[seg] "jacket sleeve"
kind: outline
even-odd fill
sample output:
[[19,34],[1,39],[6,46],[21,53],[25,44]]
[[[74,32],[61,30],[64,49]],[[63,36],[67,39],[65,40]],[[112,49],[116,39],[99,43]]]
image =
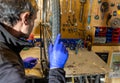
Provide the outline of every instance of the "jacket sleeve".
[[55,69],[50,69],[49,74],[49,83],[66,83],[65,80],[65,71],[62,69],[59,68]]

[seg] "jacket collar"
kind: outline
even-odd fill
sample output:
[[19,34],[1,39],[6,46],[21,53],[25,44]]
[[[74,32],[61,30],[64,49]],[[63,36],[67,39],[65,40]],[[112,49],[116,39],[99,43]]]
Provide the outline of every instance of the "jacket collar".
[[4,43],[15,52],[18,53],[26,46],[32,46],[32,43],[30,43],[26,40],[23,38],[21,38],[19,39],[10,34],[4,27],[4,25],[0,24],[0,42],[3,42]]

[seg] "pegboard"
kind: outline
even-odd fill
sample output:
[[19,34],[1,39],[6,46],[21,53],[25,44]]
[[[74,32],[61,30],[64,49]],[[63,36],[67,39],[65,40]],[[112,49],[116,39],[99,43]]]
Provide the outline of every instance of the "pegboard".
[[[92,5],[90,5],[90,0],[86,0],[85,4],[84,5],[83,18],[82,16],[83,21],[81,23],[80,20],[80,16],[81,4],[80,0],[71,0],[72,3],[70,8],[70,0],[61,0],[61,12],[62,10],[61,19],[61,29],[62,37],[65,38],[84,38],[89,34],[93,36],[94,36],[94,31],[95,31],[94,27],[97,26],[111,27],[111,24],[110,24],[112,20],[116,18],[120,18],[120,11],[117,7],[120,2],[119,0],[92,0]],[[108,4],[108,9],[104,14],[104,18],[102,18],[103,13],[101,11],[101,6],[103,2],[107,2]],[[73,12],[75,12],[74,17],[75,15],[76,21],[77,26],[76,24],[76,26],[69,25],[69,24],[67,25],[68,18],[70,18],[72,22],[73,20]],[[90,9],[90,12],[91,18],[90,25],[88,22],[88,14]],[[111,20],[110,18],[108,22],[107,21],[108,13],[109,14],[111,15]],[[72,14],[70,11],[71,8]],[[106,22],[109,23],[107,25]],[[68,3],[65,2],[68,1]],[[76,1],[76,3],[73,2]],[[68,6],[65,5],[68,4]],[[91,11],[90,8],[90,6],[91,7]],[[75,8],[74,6],[75,4]]]
[[[80,17],[79,13],[80,15],[79,11],[80,13],[80,8],[81,4],[79,0],[61,0],[61,33],[63,38],[84,38],[85,34],[84,21],[84,20],[83,18],[83,22],[80,22],[79,15]],[[87,11],[82,11],[85,13]],[[84,13],[83,15],[83,17],[84,17]],[[69,22],[70,20],[71,22],[72,23]]]
[[[103,26],[107,27],[105,26],[111,27],[110,23],[112,19],[116,18],[120,18],[119,10],[117,9],[117,5],[120,4],[120,1],[118,0],[105,0],[100,2],[102,3],[98,3],[98,2],[99,1],[95,0],[94,1],[92,9],[92,15],[91,13],[92,17],[90,18],[92,18],[91,22],[91,26]],[[104,18],[102,20],[102,17],[101,6],[103,2],[108,2],[108,12],[107,10],[104,14]],[[110,15],[112,15],[111,19],[109,21],[107,26],[107,23],[106,25],[107,17],[110,12]],[[97,21],[95,18],[96,15],[100,16],[99,17],[99,18]],[[113,15],[116,10],[116,15],[117,16]],[[112,5],[113,5],[113,6],[112,7]]]

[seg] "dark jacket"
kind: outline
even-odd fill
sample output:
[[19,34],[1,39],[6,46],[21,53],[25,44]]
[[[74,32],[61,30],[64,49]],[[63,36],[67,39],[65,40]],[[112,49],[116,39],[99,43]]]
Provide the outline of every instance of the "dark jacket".
[[[22,59],[19,54],[22,49],[26,46],[31,46],[31,43],[29,43],[26,41],[22,39],[18,39],[13,36],[3,27],[6,27],[2,24],[0,24],[0,83],[25,83],[26,79],[25,81],[25,74],[24,70],[23,63]],[[49,83],[65,83],[65,73],[63,69],[52,69],[54,70],[50,70],[49,73]]]
[[65,71],[62,69],[51,69],[49,72],[49,83],[66,83],[65,78]]

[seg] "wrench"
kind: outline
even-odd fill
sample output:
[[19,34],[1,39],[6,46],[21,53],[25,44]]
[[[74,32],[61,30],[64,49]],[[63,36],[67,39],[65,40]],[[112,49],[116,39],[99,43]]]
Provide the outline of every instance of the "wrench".
[[84,5],[86,1],[87,0],[80,0],[81,5],[80,14],[80,22],[82,22],[83,13],[84,11]]

